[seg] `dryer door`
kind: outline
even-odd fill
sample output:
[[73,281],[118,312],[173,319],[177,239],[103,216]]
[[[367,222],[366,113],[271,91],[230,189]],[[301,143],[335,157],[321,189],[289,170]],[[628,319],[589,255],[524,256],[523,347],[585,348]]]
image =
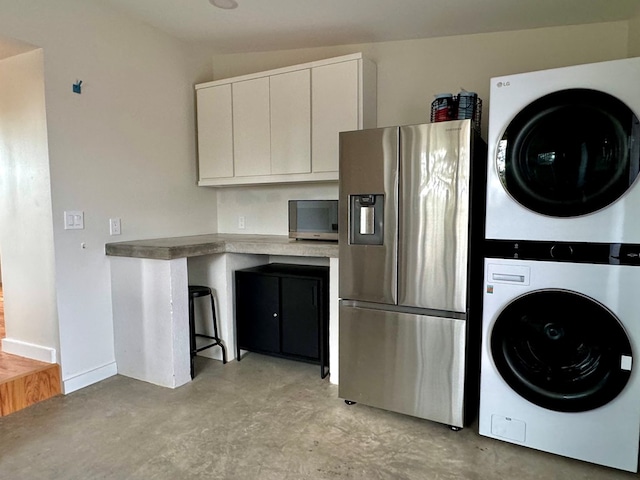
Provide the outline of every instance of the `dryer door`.
[[541,407],[561,412],[579,412],[598,408],[615,398],[624,388],[630,376],[632,357],[630,342],[625,331],[613,313],[595,300],[574,292],[562,290],[538,290],[519,297],[512,302],[500,313],[493,326],[490,339],[491,355],[500,374],[510,387],[524,398]]
[[628,190],[638,177],[640,160],[640,131],[638,118],[624,103],[609,94],[589,89],[567,89],[540,98],[523,109],[508,126],[497,148],[496,167],[504,187],[515,200],[525,207],[540,214],[556,217],[575,217],[597,211],[613,203]]

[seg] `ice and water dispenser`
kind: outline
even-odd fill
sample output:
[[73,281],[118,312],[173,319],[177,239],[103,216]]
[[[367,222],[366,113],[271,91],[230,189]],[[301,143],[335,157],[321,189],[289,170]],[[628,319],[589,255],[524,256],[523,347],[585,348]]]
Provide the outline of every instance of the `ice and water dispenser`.
[[350,244],[355,245],[383,245],[384,215],[384,194],[361,194],[359,195],[350,195],[350,216],[350,224],[349,228],[350,234]]

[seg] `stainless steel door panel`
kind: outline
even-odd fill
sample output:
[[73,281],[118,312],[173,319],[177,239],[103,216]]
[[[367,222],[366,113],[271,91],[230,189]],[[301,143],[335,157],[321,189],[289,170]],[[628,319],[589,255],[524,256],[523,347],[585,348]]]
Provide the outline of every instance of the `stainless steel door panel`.
[[[398,223],[397,210],[398,146],[399,139],[397,127],[340,133],[339,233],[339,252],[340,258],[339,297],[379,303],[395,304],[397,300],[397,245]],[[382,239],[382,245],[355,245],[350,243],[350,195],[369,195],[384,195],[384,213]],[[356,227],[360,229],[360,223]]]
[[418,307],[458,312],[465,312],[467,304],[467,286],[471,135],[471,125],[469,120],[401,127],[401,161],[399,263],[399,304]]
[[427,419],[463,428],[464,414],[464,375],[466,334],[464,320],[409,314],[341,305],[339,325],[339,397],[372,406]]

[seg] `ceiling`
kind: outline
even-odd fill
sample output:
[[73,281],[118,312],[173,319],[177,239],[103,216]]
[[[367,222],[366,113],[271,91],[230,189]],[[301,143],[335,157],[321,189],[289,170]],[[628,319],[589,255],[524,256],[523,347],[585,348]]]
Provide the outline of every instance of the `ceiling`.
[[104,6],[111,7],[185,41],[207,44],[217,54],[290,49],[411,39],[514,30],[626,20],[640,14],[640,0],[237,0],[239,7],[233,10],[225,10],[213,7],[208,0],[93,0]]

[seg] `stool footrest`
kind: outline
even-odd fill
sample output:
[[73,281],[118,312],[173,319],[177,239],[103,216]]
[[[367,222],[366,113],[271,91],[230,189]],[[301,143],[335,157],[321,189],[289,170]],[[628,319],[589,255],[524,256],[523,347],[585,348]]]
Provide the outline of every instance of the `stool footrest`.
[[218,338],[207,335],[201,334],[195,334],[196,337],[211,339],[216,341],[212,343],[204,346],[198,347],[194,349],[194,352],[199,352],[215,346],[222,346],[221,340]]

